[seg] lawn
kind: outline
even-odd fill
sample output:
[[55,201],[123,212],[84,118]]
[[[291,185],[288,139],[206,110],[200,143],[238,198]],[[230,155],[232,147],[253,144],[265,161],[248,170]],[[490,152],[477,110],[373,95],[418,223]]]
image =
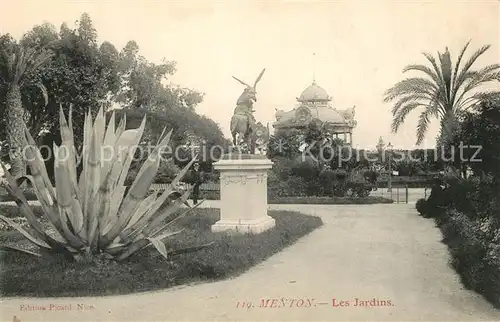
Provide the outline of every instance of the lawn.
[[[276,227],[259,235],[245,235],[231,236],[225,233],[212,233],[209,227],[219,219],[219,209],[197,209],[196,213],[177,221],[173,230],[185,228],[184,232],[172,238],[166,247],[173,249],[198,245],[214,241],[215,243],[209,248],[193,253],[172,256],[168,262],[153,248],[143,250],[127,261],[120,263],[103,259],[90,259],[76,263],[70,263],[60,259],[48,257],[38,258],[23,254],[1,251],[0,290],[2,296],[59,297],[113,295],[158,290],[189,283],[214,281],[236,276],[295,242],[300,238],[322,225],[321,218],[288,211],[271,211],[269,215],[276,219]],[[0,236],[0,243],[14,243],[18,246],[26,241],[15,231],[1,231]],[[0,211],[3,215],[11,217],[17,214],[16,206],[1,206]],[[35,206],[36,213],[41,213],[40,208]]]

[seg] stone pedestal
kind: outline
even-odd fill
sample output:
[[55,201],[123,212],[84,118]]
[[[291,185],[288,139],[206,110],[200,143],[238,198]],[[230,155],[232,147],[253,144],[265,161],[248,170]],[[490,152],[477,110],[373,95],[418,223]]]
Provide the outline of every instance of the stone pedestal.
[[214,164],[214,168],[220,171],[220,197],[221,203],[220,216],[220,220],[212,226],[212,232],[229,231],[240,233],[260,233],[275,226],[275,220],[267,214],[267,171],[272,168],[272,163],[265,155],[255,155],[234,154],[225,156],[220,160]]

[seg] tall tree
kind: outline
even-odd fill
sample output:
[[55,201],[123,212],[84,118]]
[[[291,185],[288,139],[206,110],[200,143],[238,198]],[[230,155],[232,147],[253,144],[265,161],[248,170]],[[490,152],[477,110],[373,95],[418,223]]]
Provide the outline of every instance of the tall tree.
[[17,177],[25,174],[26,170],[25,163],[23,156],[23,150],[27,143],[24,133],[25,126],[25,109],[23,108],[21,91],[25,88],[30,87],[35,87],[40,91],[41,95],[44,99],[44,104],[47,104],[48,100],[47,90],[43,84],[38,78],[32,76],[37,74],[41,68],[49,62],[53,55],[51,51],[45,48],[38,46],[26,46],[13,41],[8,37],[2,37],[2,48],[0,52],[0,85],[4,88],[5,98],[4,109],[6,134],[9,147],[11,170],[12,175]]
[[177,85],[164,85],[164,80],[176,72],[176,62],[164,60],[161,64],[155,64],[150,62],[144,57],[139,54],[139,45],[134,41],[129,41],[120,53],[120,60],[119,75],[123,86],[116,97],[116,101],[127,108],[144,108],[161,112],[164,108],[181,108],[194,110],[195,106],[203,101],[203,94],[188,88],[183,88]]
[[[27,46],[46,45],[50,42],[54,56],[50,63],[39,70],[37,77],[42,80],[47,88],[48,96],[48,104],[45,106],[35,99],[33,91],[26,90],[23,94],[23,104],[29,115],[27,122],[33,136],[42,139],[43,133],[57,133],[59,108],[62,104],[63,110],[68,111],[70,105],[73,105],[73,120],[75,127],[75,138],[78,146],[81,141],[83,120],[84,113],[90,109],[95,112],[101,105],[111,106],[111,97],[118,92],[120,86],[118,74],[119,54],[113,45],[108,42],[104,42],[99,46],[97,42],[97,35],[90,18],[87,14],[83,14],[72,30],[64,23],[58,32],[54,26],[47,24],[36,26],[24,36],[21,42]],[[24,99],[26,96],[32,99]]]
[[457,124],[457,118],[461,112],[465,111],[478,102],[495,94],[500,90],[481,91],[481,86],[489,82],[500,81],[500,64],[493,64],[477,70],[472,69],[474,63],[491,47],[487,45],[482,47],[473,53],[463,66],[461,65],[464,54],[469,45],[469,41],[461,51],[454,66],[448,48],[442,53],[438,52],[437,59],[428,53],[424,53],[425,58],[429,61],[430,66],[419,64],[410,65],[404,68],[403,72],[416,71],[424,73],[427,77],[413,77],[402,80],[385,92],[384,102],[395,102],[392,111],[393,117],[392,128],[393,132],[397,132],[409,113],[418,108],[422,108],[417,127],[417,145],[421,144],[426,134],[431,118],[438,118],[440,122],[440,130],[439,143],[445,143],[452,136]]
[[377,143],[376,147],[377,151],[381,153],[381,151],[383,151],[385,147],[385,143],[382,137],[380,136],[377,142]]
[[475,106],[474,110],[468,111],[464,116],[459,130],[455,134],[453,142],[456,147],[462,146],[460,151],[455,151],[454,158],[454,165],[462,170],[462,173],[465,177],[467,165],[478,175],[490,174],[496,177],[500,177],[500,94],[495,97],[483,101],[479,104]]

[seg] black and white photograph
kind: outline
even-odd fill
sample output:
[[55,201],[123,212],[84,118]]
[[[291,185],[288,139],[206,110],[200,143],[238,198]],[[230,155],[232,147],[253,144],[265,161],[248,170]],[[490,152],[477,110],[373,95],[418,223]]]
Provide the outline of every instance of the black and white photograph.
[[119,321],[500,321],[500,0],[457,1],[453,0],[404,1],[384,0],[143,0],[0,0],[0,322]]

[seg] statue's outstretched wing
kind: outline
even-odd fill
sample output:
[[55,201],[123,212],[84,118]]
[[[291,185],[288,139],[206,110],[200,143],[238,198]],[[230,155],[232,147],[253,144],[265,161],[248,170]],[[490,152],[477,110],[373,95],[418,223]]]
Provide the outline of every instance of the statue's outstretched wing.
[[234,76],[232,76],[233,78],[242,84],[248,87],[252,87],[251,86],[239,79]]
[[265,71],[265,68],[264,68],[257,78],[254,84],[254,89],[255,89],[258,82],[259,82],[263,75]]

